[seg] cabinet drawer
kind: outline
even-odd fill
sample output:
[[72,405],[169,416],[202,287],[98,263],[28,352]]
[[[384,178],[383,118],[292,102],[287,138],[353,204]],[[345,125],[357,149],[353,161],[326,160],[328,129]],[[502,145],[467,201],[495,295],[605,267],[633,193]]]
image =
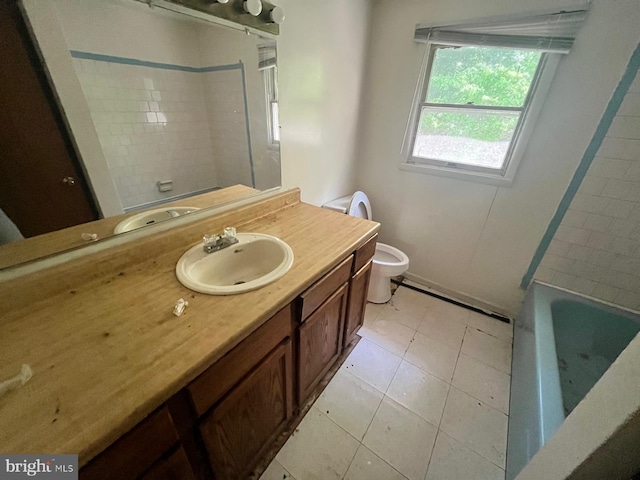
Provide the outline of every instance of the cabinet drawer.
[[353,254],[348,257],[311,287],[304,292],[300,297],[301,301],[301,321],[303,321],[313,312],[335,291],[350,278],[353,259]]
[[372,237],[363,245],[355,252],[355,258],[353,271],[358,272],[374,256],[378,236],[377,234]]
[[179,440],[167,407],[163,406],[148,417],[132,430],[119,439],[106,450],[81,469],[79,477],[83,479],[112,479],[135,478],[139,476],[153,464]]
[[200,416],[204,413],[240,380],[271,351],[287,337],[291,335],[292,320],[291,305],[288,305],[218,361],[195,380],[187,387],[196,411]]

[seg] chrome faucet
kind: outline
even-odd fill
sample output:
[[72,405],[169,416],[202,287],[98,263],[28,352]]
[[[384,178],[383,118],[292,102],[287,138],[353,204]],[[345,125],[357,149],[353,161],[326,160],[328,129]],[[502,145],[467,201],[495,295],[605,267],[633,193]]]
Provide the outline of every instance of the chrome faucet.
[[222,235],[217,235],[215,234],[203,236],[203,250],[207,253],[212,253],[228,247],[238,242],[236,235],[236,231],[235,227],[226,227]]

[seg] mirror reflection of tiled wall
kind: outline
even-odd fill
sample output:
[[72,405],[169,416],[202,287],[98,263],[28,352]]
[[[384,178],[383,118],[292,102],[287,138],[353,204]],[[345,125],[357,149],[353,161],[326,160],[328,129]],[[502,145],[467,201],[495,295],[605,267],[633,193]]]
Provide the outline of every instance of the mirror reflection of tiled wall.
[[[155,63],[83,52],[72,52],[74,65],[113,179],[122,203],[125,209],[173,196],[241,183],[247,185],[252,184],[246,123],[245,100],[242,77],[244,73],[242,64],[197,68]],[[156,181],[173,180],[173,190],[165,193],[158,191]],[[233,147],[226,146],[228,138],[234,138]]]

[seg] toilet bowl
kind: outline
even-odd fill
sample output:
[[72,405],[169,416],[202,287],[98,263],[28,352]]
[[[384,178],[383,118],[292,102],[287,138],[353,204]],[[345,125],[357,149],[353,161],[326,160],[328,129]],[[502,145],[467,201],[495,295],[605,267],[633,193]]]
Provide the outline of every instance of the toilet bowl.
[[[408,270],[409,259],[403,252],[391,246],[378,242],[375,250],[367,300],[373,303],[386,303],[391,297],[391,288],[390,281],[391,277],[401,275]],[[353,195],[341,197],[322,206],[329,209],[361,218],[372,220],[371,206],[367,194],[357,190]]]

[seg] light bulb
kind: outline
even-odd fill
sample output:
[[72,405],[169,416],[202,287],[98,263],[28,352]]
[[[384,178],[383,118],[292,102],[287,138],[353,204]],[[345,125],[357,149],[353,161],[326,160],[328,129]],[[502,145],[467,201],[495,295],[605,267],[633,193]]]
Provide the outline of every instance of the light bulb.
[[278,24],[278,25],[282,23],[284,21],[285,17],[284,11],[282,8],[275,6],[269,13],[269,17],[272,23]]
[[243,4],[243,7],[246,12],[254,16],[259,16],[262,11],[262,4],[261,0],[245,0]]

